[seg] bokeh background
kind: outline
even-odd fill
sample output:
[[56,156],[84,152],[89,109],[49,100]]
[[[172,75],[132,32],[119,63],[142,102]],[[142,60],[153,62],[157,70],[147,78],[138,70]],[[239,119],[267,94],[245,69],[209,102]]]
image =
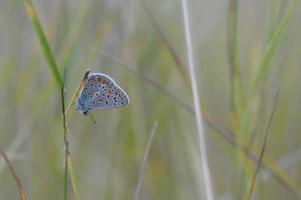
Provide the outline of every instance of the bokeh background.
[[[86,68],[108,74],[128,93],[132,103],[121,109],[92,112],[97,123],[95,129],[89,117],[82,116],[73,108],[67,115],[69,144],[81,199],[121,200],[134,199],[142,161],[154,124],[158,124],[143,171],[144,177],[138,200],[165,200],[202,199],[204,181],[202,177],[197,135],[187,58],[181,1],[170,0],[160,1],[118,0],[50,0],[34,0],[33,4],[61,73],[67,68],[65,91],[66,104],[70,99]],[[188,2],[188,6],[199,90],[205,129],[208,158],[215,198],[220,200],[245,199],[255,170],[275,101],[277,90],[280,89],[273,116],[263,160],[255,184],[252,199],[299,199],[301,189],[301,105],[300,74],[301,30],[300,26],[301,8],[297,0],[240,0],[236,1],[204,0]],[[64,185],[64,144],[60,93],[54,78],[49,69],[39,41],[28,16],[22,0],[0,0],[0,100],[1,104],[0,119],[0,145],[6,152],[20,178],[29,199],[38,200],[63,199]],[[18,199],[17,188],[9,170],[0,158],[0,200]],[[69,179],[69,199],[76,199]]]

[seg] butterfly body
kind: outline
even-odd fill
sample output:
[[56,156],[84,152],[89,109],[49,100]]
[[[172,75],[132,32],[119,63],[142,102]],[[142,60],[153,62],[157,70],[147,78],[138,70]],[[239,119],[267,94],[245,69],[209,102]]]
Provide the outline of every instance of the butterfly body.
[[127,105],[130,101],[128,96],[124,90],[116,84],[114,80],[110,77],[102,73],[89,73],[84,80],[84,84],[83,88],[76,101],[76,109],[80,111],[83,115],[87,115],[90,111],[98,109],[105,109],[118,108]]

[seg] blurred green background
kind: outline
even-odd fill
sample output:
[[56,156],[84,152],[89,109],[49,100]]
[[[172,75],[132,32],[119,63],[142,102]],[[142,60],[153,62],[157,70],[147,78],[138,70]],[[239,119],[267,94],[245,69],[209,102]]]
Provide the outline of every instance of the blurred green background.
[[[82,116],[74,109],[67,114],[69,144],[81,199],[125,200],[134,198],[144,152],[154,124],[159,123],[143,170],[145,174],[138,200],[163,200],[202,199],[203,179],[201,175],[197,134],[187,61],[181,2],[172,0],[160,1],[96,0],[44,1],[33,0],[33,4],[61,73],[67,68],[65,91],[66,104],[70,99],[86,68],[108,74],[128,93],[132,103],[121,109],[92,112],[97,122],[95,129],[90,118]],[[301,78],[301,36],[301,8],[298,0],[232,1],[206,0],[197,1],[188,1],[188,6],[200,97],[205,124],[207,151],[215,199],[221,200],[244,199],[246,195],[257,164],[258,156],[261,151],[277,90],[280,89],[261,168],[257,177],[252,199],[299,199],[301,189],[301,105]],[[22,182],[29,199],[63,199],[64,187],[64,145],[60,93],[48,66],[42,49],[24,5],[24,0],[0,0],[0,99],[1,103],[0,120],[0,145],[6,152]],[[18,199],[17,189],[10,172],[1,158],[0,163],[0,200]],[[69,179],[69,199],[76,199]]]

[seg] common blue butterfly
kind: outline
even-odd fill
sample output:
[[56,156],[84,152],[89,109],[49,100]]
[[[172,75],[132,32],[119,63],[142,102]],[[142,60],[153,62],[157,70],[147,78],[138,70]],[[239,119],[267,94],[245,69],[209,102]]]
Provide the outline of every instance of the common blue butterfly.
[[82,89],[76,100],[76,109],[80,111],[82,114],[87,115],[90,111],[98,109],[108,109],[121,107],[127,105],[130,101],[128,96],[126,92],[116,84],[114,80],[109,76],[102,73],[94,72],[95,73],[88,72],[85,76],[84,80],[84,84]]

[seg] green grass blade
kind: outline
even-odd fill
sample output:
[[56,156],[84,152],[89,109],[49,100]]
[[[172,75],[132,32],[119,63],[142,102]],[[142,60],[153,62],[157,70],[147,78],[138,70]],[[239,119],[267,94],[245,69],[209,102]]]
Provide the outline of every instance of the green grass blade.
[[159,35],[164,45],[165,45],[169,52],[176,65],[175,65],[181,76],[181,77],[186,85],[190,87],[190,85],[188,73],[185,67],[175,49],[169,39],[164,33],[158,22],[156,21],[155,17],[151,11],[149,9],[146,4],[144,0],[140,0],[142,6],[146,12],[154,28],[155,28]]
[[279,12],[280,8],[280,2],[278,1],[272,0],[268,0],[267,4],[267,8],[265,20],[264,32],[263,39],[263,43],[264,47],[266,47],[271,37],[275,27],[277,24],[277,16]]
[[68,163],[69,171],[71,179],[71,184],[75,195],[75,199],[78,200],[82,199],[80,197],[78,182],[78,180],[75,172],[73,160],[72,159],[70,153],[68,153]]
[[65,41],[62,46],[63,47],[61,52],[59,52],[60,58],[61,58],[61,62],[59,62],[60,66],[67,67],[69,66],[72,60],[72,55],[73,57],[76,50],[76,47],[79,45],[81,32],[82,33],[85,29],[86,22],[88,15],[89,17],[91,6],[91,1],[89,0],[87,1],[82,1],[81,5],[79,6],[80,8],[79,10],[81,11],[74,19],[66,36]]
[[48,43],[44,32],[41,25],[34,6],[31,0],[24,0],[26,11],[28,15],[29,16],[34,29],[39,40],[40,45],[43,50],[44,54],[45,57],[51,72],[57,83],[61,88],[63,85],[63,83],[56,63]]
[[252,94],[250,95],[254,96],[259,86],[261,81],[265,75],[269,68],[269,63],[275,51],[278,44],[280,43],[283,32],[285,31],[288,24],[289,20],[293,14],[296,7],[299,2],[299,0],[292,0],[288,6],[278,26],[275,30],[270,39],[265,50],[264,50],[262,58],[259,63],[259,68],[257,74],[255,75],[255,79],[253,83],[252,90]]

